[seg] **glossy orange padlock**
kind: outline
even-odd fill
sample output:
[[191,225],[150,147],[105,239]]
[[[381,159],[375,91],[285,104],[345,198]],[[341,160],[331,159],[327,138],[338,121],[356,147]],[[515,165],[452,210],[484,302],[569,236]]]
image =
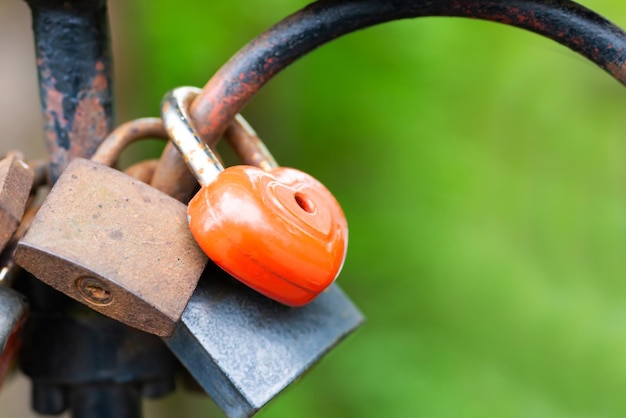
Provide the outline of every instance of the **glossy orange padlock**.
[[192,87],[181,87],[166,94],[162,106],[162,116],[168,134],[203,187],[189,203],[188,214],[190,229],[198,244],[215,263],[238,280],[270,298],[289,306],[302,306],[311,301],[334,281],[342,268],[346,255],[348,230],[344,213],[335,198],[319,181],[299,170],[281,167],[265,167],[268,171],[250,165],[239,165],[224,169],[207,145],[202,142],[192,125],[187,109],[200,90]]

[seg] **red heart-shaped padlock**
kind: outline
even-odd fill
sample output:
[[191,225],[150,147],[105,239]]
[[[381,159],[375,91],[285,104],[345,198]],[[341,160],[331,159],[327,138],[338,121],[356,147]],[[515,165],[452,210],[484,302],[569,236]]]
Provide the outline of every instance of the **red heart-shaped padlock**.
[[[235,166],[224,169],[209,147],[200,140],[191,123],[186,109],[199,90],[194,88],[184,87],[169,92],[163,100],[162,115],[167,132],[203,188],[189,203],[188,214],[190,229],[198,244],[217,265],[248,286],[277,301],[290,306],[301,306],[311,301],[334,281],[342,268],[346,255],[348,231],[346,219],[340,206],[331,193],[319,182],[308,174],[294,169],[277,167],[276,163],[258,137],[253,137],[253,154],[266,157],[263,169],[248,165]],[[239,119],[242,130],[252,132],[245,122]]]
[[343,211],[331,193],[319,182],[304,172],[288,168],[278,168],[269,173],[252,166],[233,166],[220,173],[215,181],[201,189],[190,202],[188,209],[190,228],[198,244],[217,265],[242,282],[266,296],[289,306],[301,306],[309,302],[330,285],[339,274],[345,258],[347,246],[347,225]]

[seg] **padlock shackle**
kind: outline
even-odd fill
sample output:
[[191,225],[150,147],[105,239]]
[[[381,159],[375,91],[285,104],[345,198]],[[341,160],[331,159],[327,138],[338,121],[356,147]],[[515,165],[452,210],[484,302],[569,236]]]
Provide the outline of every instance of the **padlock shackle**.
[[104,139],[90,160],[108,166],[113,166],[117,161],[123,151],[127,146],[136,141],[149,138],[169,140],[169,138],[160,118],[152,118],[148,117],[134,120],[125,123],[119,126]]
[[165,129],[171,141],[183,156],[188,166],[202,187],[206,186],[213,182],[224,169],[210,147],[198,136],[188,111],[190,105],[201,90],[194,87],[179,87],[166,93],[161,104],[161,115]]
[[346,34],[378,24],[400,19],[432,16],[465,17],[493,21],[528,30],[549,38],[586,57],[605,70],[620,82],[626,85],[626,32],[594,12],[574,2],[566,0],[399,0],[391,2],[376,0],[320,0],[295,13],[267,30],[244,47],[235,55],[212,77],[189,109],[196,128],[203,140],[211,146],[215,144],[229,123],[269,80],[295,61],[318,47]]
[[268,172],[278,167],[278,163],[255,131],[241,114],[237,114],[233,120],[229,125],[224,136],[225,139],[244,164],[258,167]]

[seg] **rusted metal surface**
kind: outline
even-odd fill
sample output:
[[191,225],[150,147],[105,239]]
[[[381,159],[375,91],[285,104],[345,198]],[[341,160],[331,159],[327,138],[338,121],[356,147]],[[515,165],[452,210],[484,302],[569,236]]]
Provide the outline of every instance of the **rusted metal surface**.
[[626,35],[622,29],[582,6],[567,0],[398,0],[393,2],[374,0],[323,0],[312,4],[269,29],[243,48],[211,78],[191,107],[191,114],[195,125],[205,142],[213,146],[234,117],[260,89],[274,76],[294,61],[320,46],[338,37],[357,30],[393,20],[429,16],[451,16],[489,20],[525,29],[547,37],[583,55],[605,70],[622,83],[626,85]]
[[235,278],[268,297],[288,306],[299,307],[309,303],[333,283],[343,266],[347,247],[347,223],[342,209],[332,194],[321,183],[302,171],[283,167],[267,172],[255,166],[239,165],[225,169],[207,145],[203,143],[190,122],[188,107],[201,90],[194,87],[180,87],[167,92],[162,101],[161,115],[168,133],[202,187],[188,205],[189,227],[196,241],[212,261]]
[[176,146],[187,166],[193,173],[202,188],[207,186],[215,181],[220,173],[224,171],[224,167],[210,148],[196,133],[189,116],[188,109],[190,104],[201,90],[194,87],[180,87],[166,93],[161,103],[161,116],[171,142]]
[[122,152],[127,146],[136,141],[149,138],[168,140],[168,135],[164,128],[160,118],[141,118],[123,124],[118,127],[106,137],[90,160],[108,166],[114,166]]
[[[623,31],[585,8],[564,0],[511,1],[507,0],[400,0],[389,2],[374,0],[324,0],[285,20],[254,41],[224,67],[207,85],[202,99],[194,104],[192,115],[205,140],[212,146],[235,115],[272,77],[295,60],[321,45],[344,34],[372,25],[395,19],[423,16],[462,16],[491,20],[527,29],[549,37],[586,56],[624,83],[626,79]],[[111,68],[106,17],[106,2],[102,0],[28,0],[33,12],[46,139],[50,156],[52,181],[56,180],[70,159],[76,156],[91,156],[112,126]],[[66,314],[51,301],[57,294],[49,291],[35,291],[30,299],[38,305],[25,338],[23,369],[32,377],[35,390],[45,388],[65,389],[68,384],[94,383],[148,379],[163,361],[152,361],[140,370],[133,370],[138,364],[144,366],[147,356],[141,350],[160,347],[154,340],[135,340],[132,330],[99,316],[77,319]],[[171,174],[179,172],[191,177],[180,156],[166,152],[162,158],[178,162],[156,172],[154,177],[163,178],[162,184],[188,187],[188,183]],[[63,404],[57,411],[63,411],[74,397],[71,392],[63,392]],[[117,416],[91,408],[85,417]],[[199,372],[198,362],[191,362],[189,367]],[[188,350],[189,337],[181,346],[181,350]],[[215,317],[211,306],[206,317]],[[223,318],[232,318],[231,307]],[[184,196],[184,189],[175,193]],[[229,351],[225,358],[233,359]],[[243,346],[250,346],[244,338]],[[242,306],[249,307],[247,300]],[[66,311],[75,311],[75,306]]]
[[[197,182],[195,178],[189,171],[183,161],[179,152],[174,148],[170,148],[168,142],[161,157],[158,161],[151,161],[141,162],[126,170],[127,174],[151,185],[155,188],[184,203],[188,202],[197,186]],[[112,132],[102,143],[92,158],[93,161],[112,166],[116,161],[124,148],[135,141],[148,138],[168,140],[169,137],[160,118],[142,118],[122,124]]]
[[198,184],[194,175],[190,172],[181,155],[172,143],[168,142],[160,158],[151,181],[152,186],[161,191],[186,204],[195,193],[198,188]]
[[[188,168],[180,153],[171,142],[166,145],[155,171],[150,185],[183,202],[188,202],[197,190],[198,184],[195,177]],[[224,135],[225,138],[233,148],[243,164],[252,165],[259,167],[267,171],[278,166],[274,158],[256,133],[240,114],[236,116],[229,125]],[[213,149],[217,159],[221,160],[219,154]]]
[[15,153],[9,153],[5,158],[0,161],[0,251],[5,247],[17,229],[19,225],[27,205],[28,200],[34,179],[34,171]]
[[240,114],[237,114],[234,119],[229,125],[224,136],[225,139],[235,152],[243,164],[255,166],[267,171],[277,168],[278,164],[265,145],[254,130]]
[[106,1],[102,0],[27,0],[32,12],[42,109],[44,118],[44,134],[49,156],[51,181],[55,181],[73,157],[90,157],[113,126],[113,106],[111,82],[112,71]]
[[[10,368],[14,364],[22,344],[21,332],[23,325],[27,318],[28,310],[26,298],[22,295],[9,288],[13,285],[19,269],[14,260],[14,254],[17,243],[23,236],[30,225],[38,208],[36,204],[25,210],[22,209],[21,221],[8,241],[2,245],[3,249],[0,255],[0,374],[0,385]],[[31,189],[27,182],[20,192],[19,207],[26,202]],[[20,152],[11,153],[1,162],[0,166],[5,165],[7,160],[20,161],[23,157]],[[32,180],[33,172],[29,169],[28,177]],[[24,167],[20,164],[19,170],[22,171]]]
[[14,283],[15,279],[19,272],[20,268],[15,262],[14,257],[18,242],[22,239],[28,230],[36,214],[40,207],[41,202],[33,202],[26,210],[17,229],[0,254],[0,285],[11,287]]
[[[189,116],[188,108],[201,90],[194,87],[180,87],[166,94],[162,103],[162,117],[167,133],[171,141],[176,147],[186,165],[203,188],[213,182],[224,169],[222,162],[211,148],[197,135]],[[225,133],[225,138],[240,158],[243,164],[254,166],[269,171],[279,166],[265,145],[245,119],[238,113]]]
[[149,160],[141,161],[127,168],[124,172],[128,175],[146,184],[150,184],[156,168],[158,164],[158,160],[154,159]]
[[33,189],[36,189],[41,186],[47,183],[47,174],[48,164],[46,160],[40,159],[35,160],[31,160],[27,162],[27,163],[34,173],[33,185]]
[[[97,314],[23,272],[15,283],[30,300],[31,312],[23,332],[24,343],[20,353],[20,368],[33,382],[32,408],[40,414],[57,415],[70,408],[74,418],[141,417],[140,401],[136,396],[138,388],[144,396],[163,396],[174,389],[175,362],[160,338],[141,332],[109,318]],[[27,0],[32,10],[44,127],[44,137],[48,152],[45,175],[54,183],[71,160],[76,157],[90,157],[114,126],[112,70],[106,0]],[[113,386],[119,396],[100,396],[103,387]]]
[[14,262],[14,255],[17,243],[24,235],[28,229],[39,207],[36,203],[29,207],[21,218],[21,223],[0,254],[0,385],[8,370],[15,362],[22,344],[21,331],[27,318],[28,310],[27,302],[24,296],[10,288],[13,284],[20,270],[19,266]]
[[159,336],[171,335],[196,286],[207,259],[195,242],[188,228],[186,206],[166,195],[114,169],[83,159],[76,159],[68,167],[49,194],[24,238],[19,243],[15,256],[16,262],[39,279],[61,292],[101,313],[128,325]]

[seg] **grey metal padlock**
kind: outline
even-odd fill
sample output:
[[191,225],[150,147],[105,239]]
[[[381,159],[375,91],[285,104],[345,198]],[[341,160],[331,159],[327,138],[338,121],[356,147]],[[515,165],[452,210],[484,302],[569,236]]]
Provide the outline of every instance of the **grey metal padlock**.
[[20,331],[28,313],[26,298],[19,293],[5,286],[0,286],[0,384],[3,380],[11,365],[15,361],[20,345]]
[[171,337],[163,340],[204,389],[229,418],[239,418],[250,417],[299,377],[332,348],[363,323],[364,317],[337,285],[333,285],[307,306],[299,308],[290,308],[272,301],[241,284],[216,267],[210,266],[206,271],[184,312],[180,322]]
[[15,264],[13,259],[16,243],[28,227],[36,211],[36,207],[31,207],[22,218],[22,222],[15,233],[7,243],[6,248],[0,255],[0,384],[4,379],[11,366],[15,361],[21,345],[21,337],[22,327],[27,318],[28,306],[26,298],[9,287],[15,281],[20,268]]

